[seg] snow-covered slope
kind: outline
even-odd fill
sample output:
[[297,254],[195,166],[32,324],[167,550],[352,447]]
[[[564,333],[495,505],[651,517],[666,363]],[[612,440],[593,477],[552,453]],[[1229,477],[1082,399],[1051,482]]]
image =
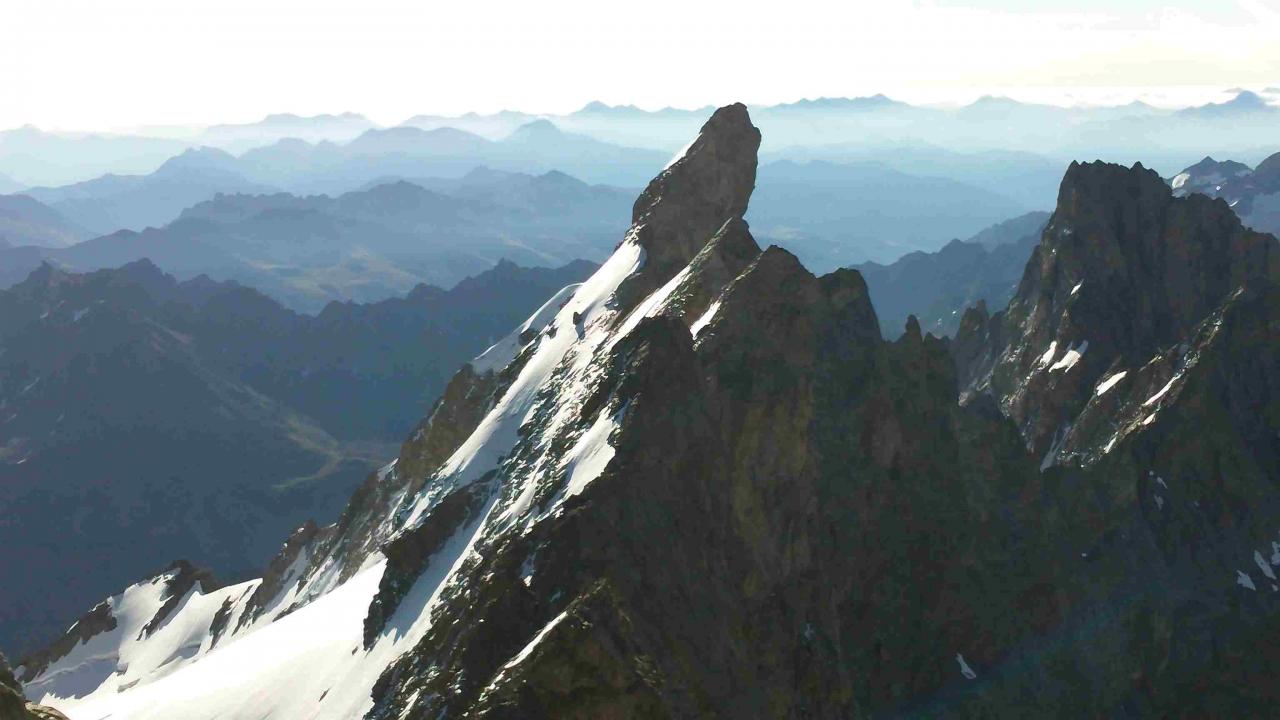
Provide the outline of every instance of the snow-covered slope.
[[[422,448],[414,440],[445,432],[434,414],[406,445],[402,457],[370,477],[338,524],[325,528],[299,528],[261,579],[217,589],[190,583],[174,601],[176,570],[132,586],[94,610],[102,622],[90,632],[72,630],[55,647],[18,669],[28,694],[66,711],[74,720],[142,718],[354,718],[371,711],[374,685],[390,664],[420,640],[432,625],[432,608],[475,552],[477,540],[517,531],[559,511],[564,500],[582,491],[611,460],[610,431],[626,407],[605,407],[584,419],[583,408],[600,389],[609,349],[646,317],[685,304],[698,293],[685,266],[727,220],[741,217],[752,186],[759,135],[746,118],[745,108],[735,106],[718,111],[686,152],[663,171],[637,203],[634,224],[611,257],[590,280],[564,289],[506,338],[463,369],[454,383],[475,383],[467,398],[484,406],[479,422],[426,478],[405,473]],[[433,537],[428,552],[415,554],[412,571],[405,571],[402,546],[417,543],[424,533]],[[688,325],[704,313],[710,298],[701,297],[685,310]],[[655,259],[646,248],[663,245]],[[446,513],[464,505],[461,516]]]

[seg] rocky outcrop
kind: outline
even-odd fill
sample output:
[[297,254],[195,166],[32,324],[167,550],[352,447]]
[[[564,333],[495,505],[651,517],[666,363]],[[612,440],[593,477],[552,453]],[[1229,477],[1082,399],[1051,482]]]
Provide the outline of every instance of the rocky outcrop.
[[68,720],[65,715],[49,707],[27,702],[24,697],[21,686],[16,679],[3,654],[0,654],[0,720]]
[[1241,218],[1246,225],[1259,231],[1274,234],[1280,233],[1280,152],[1267,158],[1253,170],[1241,163],[1228,160],[1219,162],[1209,157],[1185,169],[1169,181],[1175,195],[1181,197],[1196,193],[1223,199]]
[[968,380],[966,393],[990,392],[1019,426],[1031,451],[1039,457],[1048,453],[1092,395],[1107,368],[1132,368],[1144,364],[1161,348],[1181,341],[1240,286],[1280,279],[1280,250],[1274,237],[1246,230],[1225,202],[1196,194],[1177,199],[1153,171],[1093,163],[1072,165],[1063,180],[1057,208],[1009,306],[985,323],[969,317],[957,340],[960,375]]
[[95,606],[92,610],[80,617],[63,636],[50,645],[30,655],[22,660],[20,680],[25,683],[40,675],[46,667],[64,657],[79,644],[86,642],[99,634],[113,630],[117,627],[117,622],[111,610],[109,603],[104,601]]

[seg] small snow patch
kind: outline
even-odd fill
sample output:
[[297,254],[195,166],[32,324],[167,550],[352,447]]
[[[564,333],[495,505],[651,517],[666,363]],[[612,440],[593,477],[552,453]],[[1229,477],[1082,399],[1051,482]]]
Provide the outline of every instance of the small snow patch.
[[1278,580],[1274,572],[1264,556],[1259,551],[1255,550],[1254,555],[1254,559],[1255,563],[1266,577],[1271,580]]
[[720,306],[720,301],[717,300],[691,325],[690,330],[691,335],[696,339],[698,335],[713,319]]
[[1241,571],[1237,571],[1237,584],[1251,590],[1256,591],[1256,587],[1252,579],[1248,574]]
[[1144,407],[1157,403],[1167,393],[1178,378],[1178,375],[1174,375],[1165,386],[1163,386],[1160,390],[1143,402]]
[[959,665],[962,676],[969,680],[973,680],[977,678],[977,674],[969,665],[961,654],[957,652],[956,659]]
[[1050,372],[1061,370],[1068,370],[1074,366],[1079,360],[1088,347],[1088,340],[1082,342],[1078,347],[1070,347],[1063,357],[1050,367]]
[[1057,345],[1056,340],[1051,342],[1044,354],[1039,359],[1038,365],[1042,367],[1051,363],[1056,355],[1056,347]]
[[1095,396],[1101,396],[1111,389],[1127,375],[1127,370],[1123,370],[1108,377],[1097,386],[1095,390]]

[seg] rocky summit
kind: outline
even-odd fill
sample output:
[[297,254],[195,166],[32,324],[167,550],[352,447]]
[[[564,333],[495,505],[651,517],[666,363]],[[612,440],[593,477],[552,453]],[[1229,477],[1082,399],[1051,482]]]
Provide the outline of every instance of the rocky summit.
[[1099,164],[1071,166],[1052,217],[1008,309],[968,312],[954,342],[923,334],[912,316],[898,340],[886,342],[861,274],[848,269],[817,277],[781,247],[759,248],[746,222],[761,138],[742,104],[717,109],[690,145],[647,186],[612,257],[587,281],[565,288],[510,334],[460,370],[393,461],[365,480],[336,524],[299,526],[260,578],[225,587],[181,564],[105,600],[52,649],[18,666],[26,691],[80,718],[781,718],[1275,715],[1280,633],[1277,344],[1276,239],[1244,229],[1224,202],[1197,195],[1177,199],[1154,172]]

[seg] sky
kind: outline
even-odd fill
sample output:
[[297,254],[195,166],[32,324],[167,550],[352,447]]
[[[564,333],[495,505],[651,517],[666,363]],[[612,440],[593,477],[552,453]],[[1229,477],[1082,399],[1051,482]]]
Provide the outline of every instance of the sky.
[[29,124],[55,130],[118,130],[150,125],[191,125],[253,121],[269,113],[360,112],[385,125],[419,113],[446,114],[514,109],[540,113],[569,112],[593,100],[644,107],[697,107],[734,101],[768,105],[808,97],[886,94],[915,103],[960,103],[988,93],[1059,104],[1124,102],[1138,97],[1172,107],[1219,98],[1228,87],[1280,87],[1280,0],[1193,0],[1175,3],[1127,0],[844,1],[788,0],[784,2],[668,0],[625,2],[579,0],[415,2],[396,0],[5,0],[0,3],[0,128]]

